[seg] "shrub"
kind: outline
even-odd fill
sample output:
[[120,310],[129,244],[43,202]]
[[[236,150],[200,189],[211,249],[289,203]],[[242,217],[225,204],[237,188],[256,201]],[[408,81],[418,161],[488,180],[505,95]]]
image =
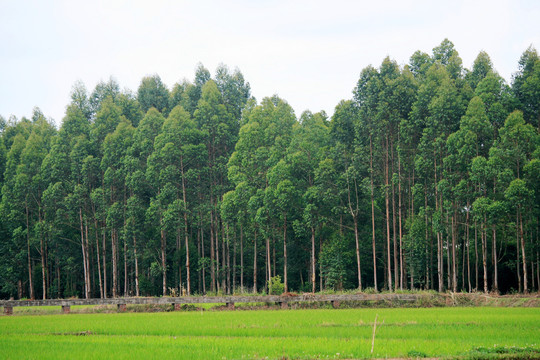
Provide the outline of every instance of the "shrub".
[[281,280],[281,275],[276,275],[278,276],[272,277],[268,280],[268,286],[269,294],[272,295],[279,295],[283,293],[284,289],[284,285]]

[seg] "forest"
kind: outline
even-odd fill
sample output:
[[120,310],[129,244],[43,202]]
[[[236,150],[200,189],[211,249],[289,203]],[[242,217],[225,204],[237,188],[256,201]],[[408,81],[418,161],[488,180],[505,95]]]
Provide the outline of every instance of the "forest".
[[351,96],[336,105],[333,115],[305,111],[298,116],[287,102],[276,95],[257,101],[241,71],[221,64],[213,75],[200,63],[192,80],[182,80],[169,89],[157,75],[143,77],[136,92],[121,89],[114,77],[99,83],[90,93],[82,82],[75,83],[59,128],[36,107],[30,118],[0,117],[0,299],[90,298],[267,292],[269,281],[282,281],[285,292],[427,290],[461,292],[526,293],[540,289],[540,56],[532,46],[523,52],[509,84],[497,73],[488,54],[482,51],[468,70],[451,41],[445,39],[428,54],[417,50],[403,66],[387,56],[379,66],[362,68]]

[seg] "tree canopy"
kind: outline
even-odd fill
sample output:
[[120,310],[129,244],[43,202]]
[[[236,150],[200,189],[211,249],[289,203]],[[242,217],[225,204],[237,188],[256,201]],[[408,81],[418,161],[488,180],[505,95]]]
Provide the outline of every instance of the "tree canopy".
[[488,53],[480,52],[470,69],[465,68],[453,43],[446,39],[429,54],[417,50],[403,67],[387,56],[380,65],[363,68],[350,97],[339,102],[332,113],[305,111],[298,116],[286,100],[276,95],[258,101],[251,96],[251,87],[240,71],[220,64],[214,75],[200,63],[192,81],[185,79],[168,89],[157,74],[143,78],[136,92],[122,90],[114,78],[101,82],[89,93],[83,83],[75,83],[60,129],[36,107],[30,118],[0,118],[0,298],[48,298],[202,294],[209,293],[268,292],[270,283],[281,277],[285,291],[372,290],[434,289],[438,291],[537,292],[540,284],[540,59],[535,48],[525,49],[510,85],[497,73]]

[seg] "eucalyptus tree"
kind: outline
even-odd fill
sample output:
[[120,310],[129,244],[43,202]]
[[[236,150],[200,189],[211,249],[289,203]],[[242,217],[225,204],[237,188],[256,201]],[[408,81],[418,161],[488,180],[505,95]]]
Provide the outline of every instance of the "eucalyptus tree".
[[[366,171],[359,160],[361,157],[360,153],[365,150],[360,146],[358,146],[358,138],[355,134],[357,130],[358,115],[355,105],[350,101],[346,102],[342,102],[337,106],[332,120],[333,126],[333,131],[337,136],[334,140],[334,146],[337,152],[342,154],[336,161],[337,169],[339,173],[340,182],[345,190],[340,195],[344,197],[343,202],[344,206],[343,210],[350,215],[353,225],[355,244],[355,250],[357,282],[358,289],[362,290],[362,280],[359,231],[358,230],[359,219],[361,215],[362,204],[364,200],[364,192],[361,183]],[[339,130],[339,135],[336,128],[344,125],[353,129],[352,136],[338,136],[344,134],[344,130]]]
[[133,257],[135,272],[135,292],[138,297],[140,293],[139,268],[139,247],[141,243],[144,245],[145,212],[150,202],[150,194],[149,185],[146,179],[145,175],[147,167],[147,160],[154,150],[154,140],[161,130],[164,122],[164,117],[154,108],[150,108],[137,126],[133,135],[133,142],[127,154],[124,159],[124,166],[126,170],[126,185],[128,189],[129,198],[127,204],[126,236],[129,236],[133,242]]
[[[434,63],[427,72],[425,77],[419,87],[417,97],[411,112],[412,125],[421,132],[415,163],[417,172],[423,184],[425,198],[424,213],[428,222],[428,206],[430,197],[434,200],[433,224],[436,236],[437,248],[437,268],[438,288],[441,292],[444,287],[444,255],[443,232],[445,231],[444,218],[443,198],[438,189],[438,184],[443,175],[443,159],[446,155],[444,145],[448,136],[459,128],[459,120],[464,113],[466,97],[457,85],[459,78],[454,78],[457,74],[451,74],[445,66],[454,57],[458,55],[445,40],[440,47],[434,49]],[[431,239],[428,239],[429,245],[431,249]]]
[[407,66],[402,71],[395,62],[386,57],[378,70],[368,67],[362,73],[355,89],[354,95],[359,114],[359,120],[356,126],[356,156],[362,159],[368,157],[367,153],[369,150],[369,179],[371,196],[372,244],[374,259],[374,279],[376,283],[375,234],[375,199],[374,186],[380,181],[384,193],[386,236],[386,244],[385,281],[392,289],[392,261],[391,256],[393,252],[393,267],[394,289],[403,288],[404,273],[402,243],[402,169],[401,122],[408,118],[416,90],[416,80]]
[[289,164],[290,172],[296,191],[302,198],[296,200],[302,207],[295,209],[302,218],[297,220],[309,232],[311,240],[311,249],[309,277],[313,293],[316,288],[316,233],[325,221],[323,215],[330,199],[322,196],[329,188],[318,182],[317,172],[320,162],[324,160],[330,147],[330,125],[325,112],[313,114],[307,110],[301,115],[299,124],[293,127],[293,134],[286,158]]
[[349,136],[354,136],[361,138],[369,137],[369,165],[371,208],[373,276],[374,278],[374,289],[378,292],[376,249],[375,212],[375,191],[374,180],[375,174],[374,159],[377,152],[374,151],[374,142],[379,138],[375,123],[379,90],[378,71],[370,66],[363,70],[358,81],[354,94],[355,101],[362,117],[362,121],[357,124],[355,123],[356,113],[356,109],[352,104],[340,103],[336,109],[332,122],[332,135],[338,139],[338,143],[346,143],[353,144],[355,139]]
[[477,83],[474,94],[482,99],[486,109],[486,113],[489,119],[492,124],[494,133],[493,138],[498,137],[498,129],[502,127],[512,105],[511,88],[505,83],[503,78],[495,72],[488,72],[486,76]]
[[[297,184],[298,178],[294,178],[292,174],[291,164],[283,158],[274,166],[270,169],[267,175],[268,182],[267,195],[265,198],[265,205],[269,220],[274,219],[276,224],[281,222],[282,226],[283,242],[283,275],[284,291],[288,293],[288,257],[287,230],[290,221],[294,220],[294,216],[298,213],[299,204],[301,197]],[[268,239],[270,234],[266,234]]]
[[540,147],[537,147],[533,155],[533,157],[524,167],[524,179],[526,182],[527,188],[534,193],[530,201],[531,203],[530,220],[531,224],[530,229],[530,246],[529,256],[531,264],[531,291],[534,287],[535,281],[535,267],[534,265],[536,257],[536,289],[540,289],[540,244],[539,239],[540,209]]
[[523,115],[526,122],[535,126],[539,132],[540,130],[540,58],[535,48],[530,46],[522,55],[519,61],[519,68],[513,77],[512,90],[520,108],[523,112]]
[[[9,260],[14,260],[14,255],[5,259],[6,267],[9,267],[11,273],[15,273],[18,280],[18,288],[19,297],[22,297],[22,279],[28,278],[28,297],[35,298],[32,271],[32,263],[30,262],[29,245],[25,246],[25,233],[31,234],[25,230],[25,201],[24,193],[18,190],[25,190],[15,186],[22,181],[17,180],[17,170],[21,161],[21,155],[25,148],[27,139],[20,133],[13,137],[9,150],[6,157],[6,168],[4,174],[5,180],[2,190],[2,215],[6,226],[5,230],[9,237],[9,242],[6,240],[6,247],[12,253],[17,254],[15,263]],[[9,284],[2,285],[9,288]],[[12,288],[16,285],[11,284]],[[27,266],[25,271],[25,262]]]
[[523,268],[523,291],[528,293],[527,261],[526,256],[525,240],[523,233],[523,212],[529,209],[526,205],[532,194],[522,179],[523,175],[523,166],[532,159],[533,154],[538,149],[540,141],[540,137],[537,131],[533,128],[531,124],[526,124],[521,111],[514,111],[508,116],[503,127],[499,130],[500,138],[497,145],[502,151],[502,156],[514,173],[515,179],[510,184],[505,192],[505,196],[513,205],[516,211],[516,230],[518,242],[518,247],[521,247],[521,251]]
[[479,83],[489,74],[494,72],[493,65],[491,60],[489,56],[485,51],[481,51],[477,56],[473,63],[471,71],[467,72],[465,77],[469,85],[472,89],[476,89]]
[[[275,96],[263,99],[261,104],[254,107],[244,114],[247,120],[240,130],[237,143],[228,163],[228,175],[242,204],[247,204],[252,214],[258,214],[251,221],[251,226],[254,232],[254,265],[257,261],[256,238],[257,233],[263,231],[266,242],[266,257],[267,279],[271,268],[270,260],[269,233],[267,218],[270,209],[264,207],[270,204],[264,201],[264,194],[269,185],[268,173],[285,155],[291,139],[291,132],[296,120],[293,109],[283,100]],[[254,266],[254,278],[256,274],[256,266]],[[258,287],[254,279],[254,288]]]
[[172,89],[170,93],[169,102],[169,108],[171,109],[179,105],[183,107],[193,117],[195,111],[199,100],[201,95],[201,87],[198,87],[192,83],[185,79],[183,81],[175,84]]
[[219,204],[224,193],[228,190],[227,163],[236,143],[238,125],[234,118],[228,113],[216,84],[213,80],[208,80],[202,87],[202,93],[195,112],[194,117],[198,128],[204,133],[207,159],[205,163],[207,178],[207,183],[210,211],[208,215],[210,219],[211,268],[212,284],[213,291],[219,284],[219,279],[216,280],[216,264],[219,276],[219,258],[220,234],[224,235],[221,226],[221,222],[219,218]]
[[[469,209],[472,203],[470,185],[467,180],[472,159],[479,156],[486,158],[492,143],[493,130],[485,111],[485,107],[480,97],[475,97],[470,101],[466,114],[461,118],[459,130],[449,135],[446,141],[447,149],[447,154],[444,160],[444,178],[439,184],[439,188],[446,188],[444,198],[451,202],[451,233],[452,237],[451,252],[451,282],[453,292],[457,291],[458,272],[456,255],[459,230],[459,208]],[[465,248],[469,248],[468,228],[470,218],[466,216],[467,236]],[[467,252],[467,263],[469,263],[469,256]],[[459,203],[460,199],[466,203]]]
[[151,76],[147,76],[142,79],[137,92],[137,99],[143,112],[145,113],[153,107],[165,115],[168,113],[169,92],[165,85],[162,83],[161,78],[157,75],[153,75]]
[[228,112],[236,119],[240,119],[243,110],[247,101],[250,97],[250,86],[249,82],[246,82],[242,73],[236,68],[232,74],[226,65],[220,64],[216,70],[215,81],[218,88],[222,95],[224,105],[226,106]]
[[[103,105],[103,103],[108,97],[114,102],[120,93],[120,86],[115,78],[112,77],[111,76],[107,82],[101,81],[98,83],[88,98],[90,110],[93,118],[97,113]],[[84,107],[80,109],[86,114]],[[77,103],[77,101],[74,102]]]
[[118,262],[120,258],[120,253],[119,242],[123,239],[124,279],[124,293],[126,296],[128,291],[126,277],[128,276],[127,271],[127,240],[123,230],[125,227],[125,209],[128,193],[126,183],[126,170],[124,159],[133,143],[133,135],[135,131],[131,124],[124,116],[120,116],[119,122],[114,132],[108,134],[103,143],[103,158],[102,156],[100,167],[103,172],[103,186],[104,192],[108,200],[107,223],[111,238],[112,262],[112,273],[113,277],[112,292],[113,298],[119,294],[119,283],[120,275],[118,269]]
[[[46,298],[47,290],[45,261],[46,257],[45,238],[45,229],[43,216],[44,212],[42,201],[42,194],[47,186],[41,170],[42,163],[51,147],[52,140],[56,133],[54,126],[47,121],[39,109],[35,108],[33,112],[32,121],[26,131],[21,131],[12,139],[10,149],[7,155],[4,176],[6,180],[2,189],[2,210],[11,225],[6,230],[11,233],[11,239],[17,252],[24,254],[26,258],[29,293],[29,298],[35,298],[35,284],[33,280],[33,273],[34,265],[32,259],[35,247],[40,255],[41,261],[42,289],[42,297]],[[25,124],[17,124],[14,126],[18,127]]]
[[[61,269],[65,265],[63,260],[75,254],[76,248],[72,248],[61,240],[79,236],[82,251],[85,238],[75,233],[73,229],[79,229],[80,227],[77,209],[70,209],[66,201],[74,190],[76,185],[82,185],[84,178],[82,171],[83,161],[93,150],[89,142],[90,120],[88,113],[88,108],[81,99],[84,99],[84,91],[75,86],[72,97],[72,103],[68,106],[58,134],[55,138],[50,150],[42,163],[41,170],[46,183],[46,190],[44,191],[45,217],[51,243],[49,248],[53,250],[56,278],[55,286],[57,295],[62,291],[62,275],[66,275]],[[84,275],[85,290],[89,291],[88,282],[88,274],[83,271]],[[71,224],[70,218],[75,219],[75,223]],[[88,262],[84,261],[85,269]]]
[[[181,199],[183,218],[183,225],[186,256],[186,283],[188,296],[191,292],[191,274],[189,245],[188,218],[190,214],[189,203],[194,201],[193,197],[195,193],[193,188],[197,183],[197,173],[201,166],[206,160],[206,148],[204,144],[204,133],[196,127],[196,123],[190,118],[189,114],[182,107],[175,107],[171,112],[163,127],[162,132],[156,139],[156,145],[159,147],[162,142],[167,141],[169,145],[172,143],[176,149],[174,153],[178,175],[180,182],[178,185],[181,195]],[[187,195],[191,195],[189,199]]]

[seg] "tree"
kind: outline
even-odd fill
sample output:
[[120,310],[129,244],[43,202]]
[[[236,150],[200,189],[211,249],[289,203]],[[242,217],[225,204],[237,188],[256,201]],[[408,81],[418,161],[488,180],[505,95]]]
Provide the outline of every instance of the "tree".
[[89,98],[91,113],[94,117],[102,106],[102,104],[107,98],[111,98],[114,103],[117,97],[120,93],[120,87],[117,81],[112,77],[110,77],[108,82],[100,81],[96,86]]
[[143,111],[146,112],[153,107],[165,115],[167,115],[167,109],[169,97],[169,91],[162,82],[160,77],[157,74],[152,76],[148,76],[143,78],[137,92],[137,98]]
[[[284,156],[288,147],[293,126],[296,121],[292,108],[284,101],[276,97],[263,99],[262,103],[245,114],[247,121],[240,130],[238,141],[228,163],[228,175],[242,204],[248,204],[248,208],[257,215],[250,224],[254,231],[254,236],[268,226],[267,217],[268,209],[264,207],[264,193],[269,185],[268,173]],[[271,269],[270,264],[268,231],[267,234],[266,261],[267,269]],[[254,261],[256,265],[256,241],[254,237]],[[255,276],[256,270],[254,268],[254,288],[257,287]]]
[[518,102],[520,107],[523,112],[526,122],[532,124],[537,125],[537,128],[540,132],[540,104],[539,100],[540,88],[540,58],[535,48],[530,46],[522,55],[519,61],[519,67],[518,72],[514,74],[512,88],[514,95]]

